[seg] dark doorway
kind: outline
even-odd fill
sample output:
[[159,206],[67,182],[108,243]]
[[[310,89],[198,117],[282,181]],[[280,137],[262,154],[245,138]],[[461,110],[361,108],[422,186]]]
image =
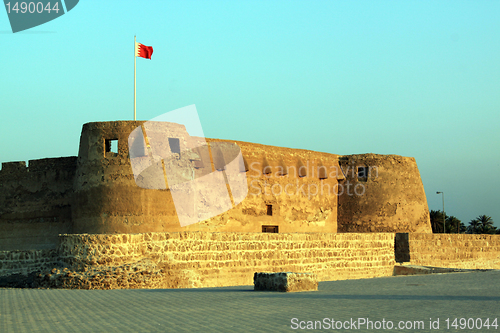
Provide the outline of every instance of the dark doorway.
[[265,233],[278,233],[278,226],[262,225],[262,232]]

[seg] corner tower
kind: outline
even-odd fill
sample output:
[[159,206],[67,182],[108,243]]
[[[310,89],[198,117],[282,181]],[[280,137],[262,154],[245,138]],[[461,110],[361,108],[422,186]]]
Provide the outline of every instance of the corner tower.
[[[135,182],[130,162],[128,144],[128,137],[133,130],[142,125],[143,121],[115,121],[113,122],[97,122],[84,124],[82,130],[74,186],[74,201],[72,207],[73,229],[74,233],[134,233],[172,231],[177,230],[178,222],[171,195],[168,190],[149,190],[138,187]],[[175,129],[186,132],[184,126],[175,124]]]

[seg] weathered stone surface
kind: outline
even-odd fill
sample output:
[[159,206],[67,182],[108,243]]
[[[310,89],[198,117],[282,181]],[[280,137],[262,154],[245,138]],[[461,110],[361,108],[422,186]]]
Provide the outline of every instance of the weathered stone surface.
[[63,158],[51,158],[29,161],[29,168],[25,162],[15,162],[3,163],[0,172],[0,251],[11,250],[34,250],[56,248],[59,233],[72,233],[71,203],[73,192],[73,183],[76,167],[76,157],[65,157]]
[[306,273],[280,272],[278,273],[255,273],[254,275],[254,290],[259,291],[271,291],[288,292],[311,291],[318,291],[318,282],[316,274]]
[[[98,235],[63,235],[59,237],[60,245],[54,250],[20,251],[0,251],[0,280],[11,286],[16,281],[20,281],[18,286],[93,289],[152,288],[187,288],[252,285],[254,272],[291,272],[316,274],[319,281],[368,278],[393,275],[395,260],[395,233],[350,233],[338,234],[304,233],[277,234],[265,233],[231,233],[173,232],[161,233]],[[410,234],[408,240],[410,265],[457,268],[462,269],[500,269],[500,235]]]
[[[0,173],[0,250],[26,250],[56,248],[58,233],[125,234],[157,232],[197,231],[212,232],[263,232],[263,226],[272,226],[281,233],[304,232],[334,233],[338,232],[431,232],[430,223],[425,195],[415,159],[407,157],[369,154],[344,156],[319,152],[216,139],[206,139],[210,145],[229,143],[236,143],[241,150],[245,162],[240,171],[247,178],[248,194],[244,200],[224,213],[185,227],[180,226],[170,189],[145,189],[136,184],[129,157],[128,144],[129,133],[145,122],[138,121],[91,122],[83,125],[78,157],[53,158],[29,161],[28,168],[24,162],[4,162]],[[149,138],[162,150],[169,149],[164,135],[176,137],[186,132],[183,125],[170,124],[166,133]],[[195,164],[195,176],[216,169],[213,161],[205,165]],[[205,188],[196,192],[198,198],[218,197],[217,189]],[[118,152],[106,151],[108,140],[118,140]],[[181,150],[188,142],[197,143],[201,138],[187,137],[179,142]],[[215,161],[230,161],[234,152],[228,151]],[[358,167],[368,168],[366,177],[359,173]],[[197,200],[198,208],[203,208],[207,200]],[[206,157],[208,151],[198,153]],[[187,164],[189,158],[180,159]]]
[[448,268],[473,269],[500,269],[500,235],[472,234],[424,234],[408,233],[407,238],[409,256],[409,260],[406,264],[422,266],[430,266]]
[[360,154],[339,157],[339,161],[346,178],[338,183],[344,191],[339,195],[338,220],[338,232],[396,232],[431,233],[428,207],[424,189],[416,162],[414,158],[394,155]]
[[0,275],[39,273],[38,286],[51,287],[97,289],[146,288],[186,288],[252,285],[255,271],[279,272],[286,271],[315,273],[319,281],[392,276],[394,264],[394,234],[330,234],[310,233],[304,234],[236,233],[176,232],[171,233],[122,234],[114,235],[60,235],[60,245],[56,252],[57,257],[50,258],[51,253],[47,253],[47,263],[37,268],[34,262],[30,269],[20,269],[28,264],[27,259],[21,259],[21,251],[0,253],[10,258],[4,262],[5,268],[0,269]]

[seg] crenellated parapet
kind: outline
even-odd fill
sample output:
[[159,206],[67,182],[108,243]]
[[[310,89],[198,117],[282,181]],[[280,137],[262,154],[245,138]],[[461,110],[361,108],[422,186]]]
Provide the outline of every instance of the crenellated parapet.
[[73,183],[76,167],[76,157],[63,157],[61,158],[50,158],[28,161],[28,167],[24,161],[3,163],[0,172],[0,250],[15,249],[43,249],[55,246],[58,234],[72,232],[72,224],[71,209],[73,194]]

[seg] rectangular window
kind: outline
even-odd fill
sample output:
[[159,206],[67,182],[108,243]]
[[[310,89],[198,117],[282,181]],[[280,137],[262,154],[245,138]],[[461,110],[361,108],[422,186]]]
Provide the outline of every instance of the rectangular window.
[[105,154],[110,153],[112,153],[116,155],[118,154],[118,139],[105,139]]
[[180,154],[180,142],[178,138],[168,138],[168,141],[171,152],[174,153]]
[[368,167],[358,167],[358,181],[362,181],[366,182],[368,178]]
[[272,205],[267,205],[267,215],[272,216]]
[[278,226],[264,225],[262,225],[262,232],[265,233],[278,233]]

